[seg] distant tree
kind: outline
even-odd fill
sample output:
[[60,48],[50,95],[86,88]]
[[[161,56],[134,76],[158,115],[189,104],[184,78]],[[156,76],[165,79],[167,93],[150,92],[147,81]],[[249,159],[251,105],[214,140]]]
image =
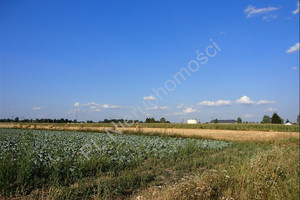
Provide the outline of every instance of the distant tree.
[[285,123],[289,123],[291,122],[287,119]]
[[218,123],[218,119],[215,119],[214,122],[216,125]]
[[19,118],[17,116],[14,121],[15,122],[19,122]]
[[237,119],[237,123],[242,123],[242,120],[239,116]]
[[271,123],[274,124],[282,124],[283,123],[283,119],[279,117],[280,116],[276,113],[274,113],[271,119]]
[[297,123],[300,124],[300,113],[297,118]]
[[150,123],[155,123],[156,122],[154,118],[150,118]]
[[160,120],[160,123],[166,123],[166,120],[163,116]]
[[265,114],[261,123],[271,123],[271,119],[270,116],[266,115]]

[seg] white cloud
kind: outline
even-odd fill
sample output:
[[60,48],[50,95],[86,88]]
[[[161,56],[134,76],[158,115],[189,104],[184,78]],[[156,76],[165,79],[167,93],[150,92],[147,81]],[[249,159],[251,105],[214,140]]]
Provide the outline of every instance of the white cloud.
[[287,53],[293,53],[297,51],[299,51],[300,45],[299,41],[298,43],[297,43],[293,46],[289,48],[286,52]]
[[142,98],[144,99],[142,100],[149,101],[153,101],[158,100],[153,96],[146,96]]
[[266,105],[273,104],[275,103],[274,99],[273,101],[264,100],[260,100],[256,102],[252,100],[247,96],[242,96],[241,98],[236,100],[236,103],[240,104],[253,105]]
[[237,103],[240,104],[247,104],[252,105],[250,104],[255,104],[255,101],[249,100],[251,99],[247,96],[242,96],[241,98],[236,100]]
[[211,101],[203,101],[198,103],[197,105],[202,106],[216,107],[219,106],[226,106],[231,105],[231,101],[227,100],[219,100],[215,102]]
[[276,102],[274,101],[261,100],[256,103],[258,105],[264,105],[273,104]]
[[279,9],[281,8],[277,7],[271,7],[271,6],[264,8],[255,8],[254,6],[250,5],[244,10],[244,14],[245,13],[247,14],[247,18],[249,18],[256,15],[266,14],[267,13],[278,10]]
[[99,104],[93,102],[89,102],[91,103],[86,104],[86,106],[99,106]]
[[247,118],[252,118],[256,116],[252,114],[251,114],[244,114],[244,117]]
[[34,107],[31,109],[36,110],[41,110],[43,108],[39,107]]
[[269,112],[276,112],[278,110],[274,108],[272,108],[271,107],[266,110]]
[[296,11],[295,9],[292,13],[294,14],[294,15],[298,13],[299,13],[300,2],[298,0],[297,5]]
[[93,102],[92,102],[85,104],[81,104],[78,102],[77,101],[74,105],[74,107],[88,107],[92,109],[102,108],[105,109],[112,109],[121,108],[121,106],[114,105],[104,104],[100,104]]
[[149,108],[149,110],[165,110],[169,108],[166,106],[161,107],[157,106],[153,106],[155,107]]
[[121,108],[121,106],[113,105],[104,104],[101,106],[99,106],[105,109],[109,108],[107,109],[111,108],[109,109],[116,108]]
[[91,107],[99,106],[99,104],[92,102],[85,104],[81,104],[78,102],[77,101],[74,105],[74,107],[76,107],[83,106],[81,107],[85,106],[86,108],[86,106]]
[[296,67],[292,67],[292,70],[296,70],[298,68]]
[[189,107],[185,109],[184,108],[183,113],[196,113],[200,111],[198,111],[194,108],[193,107]]

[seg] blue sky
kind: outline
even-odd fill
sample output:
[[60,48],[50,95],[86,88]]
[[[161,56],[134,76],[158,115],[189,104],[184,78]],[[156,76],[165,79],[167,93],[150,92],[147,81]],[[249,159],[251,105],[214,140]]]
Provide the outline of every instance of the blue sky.
[[[260,1],[0,1],[0,118],[20,117],[29,118],[65,118],[74,119],[78,109],[78,120],[91,120],[98,121],[107,118],[131,118],[143,120],[147,117],[164,117],[173,122],[196,118],[203,122],[209,121],[214,118],[223,119],[235,119],[239,116],[245,121],[260,121],[265,114],[271,115],[275,111],[283,118],[295,122],[299,111],[299,3],[294,0]],[[153,92],[159,88],[165,89],[166,94],[160,90],[160,97]],[[181,70],[184,77],[178,75],[176,80],[174,75]]]

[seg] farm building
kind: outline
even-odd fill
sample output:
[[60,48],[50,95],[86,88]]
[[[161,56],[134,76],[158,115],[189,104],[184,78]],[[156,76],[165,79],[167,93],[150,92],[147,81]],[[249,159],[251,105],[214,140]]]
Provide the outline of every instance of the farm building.
[[189,124],[197,124],[197,119],[188,119],[187,122]]
[[[237,121],[235,120],[218,120],[218,123],[237,123]],[[215,123],[215,120],[211,120],[210,123]]]

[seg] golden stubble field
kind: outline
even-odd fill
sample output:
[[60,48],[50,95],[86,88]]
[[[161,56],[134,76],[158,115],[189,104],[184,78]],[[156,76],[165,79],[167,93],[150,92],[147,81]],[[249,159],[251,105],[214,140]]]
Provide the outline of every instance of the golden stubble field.
[[[220,140],[246,141],[252,141],[250,140],[261,141],[268,141],[284,139],[293,138],[299,138],[300,135],[299,132],[289,132],[267,131],[259,131],[231,130],[205,129],[195,129],[173,128],[154,128],[128,127],[124,128],[120,127],[116,128],[123,132],[140,132],[146,134],[155,134],[173,136],[189,137],[198,138],[202,138]],[[18,128],[33,129],[54,130],[87,131],[105,132],[105,128],[112,129],[112,127],[108,127],[78,126],[66,125],[62,126],[50,125],[26,125],[11,123],[1,123],[0,128]]]

